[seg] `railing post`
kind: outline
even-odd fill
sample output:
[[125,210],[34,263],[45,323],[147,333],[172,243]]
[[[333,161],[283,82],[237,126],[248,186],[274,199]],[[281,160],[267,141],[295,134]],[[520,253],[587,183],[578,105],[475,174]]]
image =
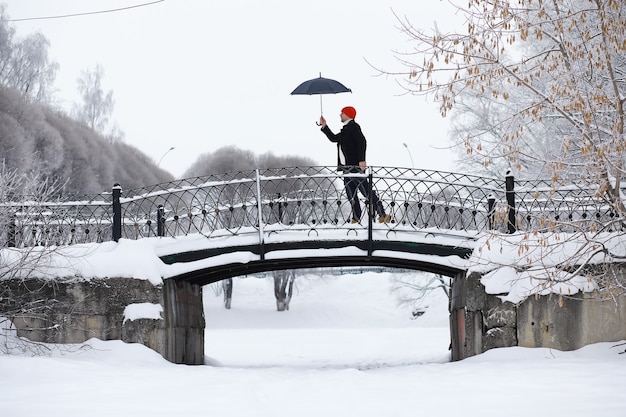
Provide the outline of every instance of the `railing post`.
[[493,194],[489,194],[487,199],[488,205],[488,229],[492,231],[495,227],[495,218],[494,220],[495,214],[495,198]]
[[113,199],[112,203],[113,213],[113,221],[112,236],[114,241],[117,243],[122,236],[122,227],[121,204],[120,200],[122,189],[121,185],[119,183],[115,183],[112,189],[112,195]]
[[[372,168],[369,168],[368,183],[368,245],[368,257],[371,257],[373,253],[373,219],[374,215],[373,200],[373,173]],[[355,193],[359,193],[358,188]],[[357,196],[354,198],[358,198],[358,194]]]
[[157,211],[157,236],[162,237],[166,236],[165,235],[165,220],[164,207],[163,205],[159,205]]
[[517,232],[516,223],[515,195],[514,186],[514,177],[511,171],[509,169],[506,174],[505,182],[506,192],[506,198],[508,206],[508,233],[511,234]]
[[260,256],[261,260],[265,260],[264,245],[264,229],[262,211],[262,200],[260,178],[260,173],[258,168],[255,170],[256,174],[257,201],[258,216],[259,228],[259,242]]

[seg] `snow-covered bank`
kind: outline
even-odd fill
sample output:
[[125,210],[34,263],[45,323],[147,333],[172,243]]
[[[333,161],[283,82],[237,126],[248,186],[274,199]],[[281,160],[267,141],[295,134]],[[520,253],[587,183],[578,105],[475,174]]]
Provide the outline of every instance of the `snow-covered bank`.
[[52,417],[84,416],[97,417],[143,416],[152,417],[180,415],[197,416],[213,415],[289,417],[294,416],[447,416],[484,417],[505,415],[514,417],[566,415],[570,417],[615,417],[624,415],[626,399],[622,392],[626,379],[626,355],[619,355],[625,346],[613,347],[616,343],[597,344],[572,352],[517,348],[496,349],[461,362],[447,363],[449,337],[445,301],[435,293],[427,300],[428,308],[423,316],[413,320],[410,307],[397,307],[390,292],[389,274],[366,274],[359,276],[334,277],[322,281],[310,279],[300,281],[289,312],[276,313],[270,281],[251,278],[234,280],[233,310],[226,311],[208,286],[205,297],[207,355],[222,366],[184,366],[169,364],[153,351],[139,345],[91,340],[86,348],[54,353],[46,357],[0,356],[0,409],[5,417],[47,416]]

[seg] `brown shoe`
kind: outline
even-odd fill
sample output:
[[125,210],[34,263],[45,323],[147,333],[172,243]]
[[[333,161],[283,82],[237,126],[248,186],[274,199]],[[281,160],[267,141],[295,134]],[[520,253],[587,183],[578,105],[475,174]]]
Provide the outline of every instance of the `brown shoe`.
[[391,216],[388,214],[383,214],[385,215],[381,215],[378,219],[378,222],[381,223],[390,223],[391,219]]

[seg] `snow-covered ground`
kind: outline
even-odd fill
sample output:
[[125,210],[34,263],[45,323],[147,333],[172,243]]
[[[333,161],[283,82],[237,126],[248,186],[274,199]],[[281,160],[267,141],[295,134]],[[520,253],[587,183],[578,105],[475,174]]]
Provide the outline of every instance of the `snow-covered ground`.
[[517,348],[496,349],[461,362],[449,363],[449,335],[446,298],[441,291],[436,291],[423,302],[427,313],[413,320],[410,306],[398,306],[391,288],[391,273],[299,278],[290,311],[276,312],[271,279],[251,278],[235,279],[232,309],[226,311],[212,287],[205,287],[206,342],[207,366],[186,366],[169,364],[156,353],[140,345],[92,340],[84,347],[66,346],[45,356],[31,357],[20,355],[0,356],[0,417],[76,416],[105,417],[135,416],[318,416],[461,416],[465,417],[514,416],[626,416],[626,361],[625,346],[614,347],[617,343],[601,343],[572,352]]

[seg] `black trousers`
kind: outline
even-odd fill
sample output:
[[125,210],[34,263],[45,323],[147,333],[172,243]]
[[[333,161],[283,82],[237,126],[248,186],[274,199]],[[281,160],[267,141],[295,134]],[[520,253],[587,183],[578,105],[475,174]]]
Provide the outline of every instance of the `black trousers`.
[[[352,216],[356,221],[360,220],[362,213],[361,205],[358,196],[358,190],[367,200],[371,199],[374,208],[379,216],[384,216],[385,212],[381,202],[376,193],[370,185],[367,177],[344,177],[344,183],[348,199],[350,201],[352,209]],[[349,173],[360,173],[360,169],[357,168],[356,172],[352,168]]]

